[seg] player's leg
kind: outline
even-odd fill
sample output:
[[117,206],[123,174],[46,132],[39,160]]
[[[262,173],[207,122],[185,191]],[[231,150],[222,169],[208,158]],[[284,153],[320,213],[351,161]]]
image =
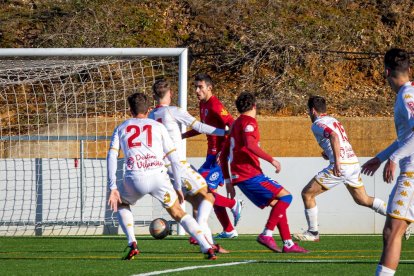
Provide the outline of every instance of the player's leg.
[[[210,158],[213,156],[208,156],[206,162],[198,171],[205,179],[209,187],[209,189],[213,194],[215,198],[214,205],[214,211],[219,221],[223,228],[223,232],[217,235],[216,238],[233,238],[238,236],[237,232],[234,228],[237,224],[240,219],[241,215],[242,205],[242,201],[234,199],[229,198],[221,195],[216,191],[219,185],[222,185],[224,181],[222,172],[220,166],[216,165],[215,158]],[[230,208],[232,212],[234,219],[234,226],[230,220],[226,208]]]
[[193,196],[198,203],[197,217],[197,221],[200,225],[201,226],[206,237],[210,244],[214,244],[214,242],[210,228],[208,225],[208,219],[213,208],[214,200],[214,196],[210,193],[207,192],[207,187],[204,187],[203,189],[199,191],[196,195]]
[[383,231],[383,250],[380,262],[377,268],[376,275],[394,275],[399,263],[401,250],[402,237],[408,225],[408,221],[393,218],[389,216],[387,217]]
[[[198,213],[199,202],[192,196],[189,196],[188,194],[186,195],[185,196],[185,200],[191,204],[192,208],[193,217],[197,219]],[[198,245],[198,243],[196,239],[191,236],[189,238],[189,243],[193,245]]]
[[270,205],[272,209],[270,212],[268,220],[262,233],[258,236],[257,241],[263,245],[276,252],[281,252],[282,250],[276,244],[273,238],[273,231],[277,225],[284,244],[283,251],[286,252],[303,253],[307,252],[292,241],[286,215],[286,210],[289,206],[292,200],[291,194],[275,181],[263,175],[259,175],[257,176],[237,184],[237,185],[248,198],[257,206],[262,209],[265,207]]
[[357,187],[349,185],[345,185],[356,203],[359,205],[371,208],[371,209],[380,214],[385,216],[386,215],[386,211],[387,205],[384,201],[378,198],[372,197],[367,195],[366,191],[364,186],[359,186]]
[[308,226],[308,228],[305,232],[301,233],[297,233],[293,235],[295,239],[305,241],[319,241],[318,216],[318,208],[316,202],[316,197],[322,193],[328,190],[327,188],[323,186],[313,177],[303,189],[301,194],[305,209],[305,215]]
[[216,259],[215,253],[211,245],[208,243],[200,226],[192,216],[184,212],[180,205],[178,201],[178,197],[175,191],[172,187],[169,177],[166,172],[162,172],[153,175],[148,181],[151,181],[151,185],[148,188],[149,193],[159,201],[161,202],[164,207],[173,219],[181,225],[186,231],[188,233],[195,238],[200,246],[202,252],[208,254],[208,259]]
[[[211,231],[208,225],[208,219],[214,204],[214,196],[210,193],[208,193],[206,180],[188,163],[185,163],[185,169],[182,176],[183,187],[183,191],[186,196],[186,200],[192,203],[194,217],[200,225],[206,237],[210,244],[214,244]],[[191,237],[189,242],[192,244],[197,244],[197,241]]]
[[128,245],[124,251],[124,253],[122,259],[125,260],[129,260],[133,259],[135,255],[139,254],[139,250],[138,249],[134,231],[134,222],[133,215],[131,211],[130,206],[129,204],[125,204],[121,203],[123,204],[118,204],[118,208],[117,217],[119,223],[128,240]]
[[229,253],[229,251],[225,249],[220,245],[215,243],[213,239],[211,230],[208,224],[208,219],[212,209],[213,209],[214,196],[206,190],[208,189],[206,188],[201,190],[195,195],[196,199],[200,202],[198,210],[197,222],[199,223],[202,228],[205,235],[210,244],[213,244],[216,251],[216,252],[221,253]]
[[214,206],[214,211],[216,215],[216,216],[223,228],[223,232],[219,233],[216,237],[217,238],[234,238],[238,236],[238,234],[233,225],[227,213],[226,207],[231,208],[230,206],[235,206],[236,202],[234,199],[230,199],[221,195],[216,192],[213,193],[215,199]]
[[287,190],[283,189],[277,194],[276,199],[278,201],[273,201],[269,204],[272,208],[266,228],[270,225],[271,219],[274,224],[275,221],[283,242],[283,246],[282,253],[305,253],[309,252],[309,251],[301,247],[296,243],[293,242],[292,239],[288,223],[287,214],[286,212],[291,203],[292,199],[292,195]]
[[382,215],[386,215],[387,204],[382,200],[378,198],[372,197],[367,195],[361,176],[361,169],[359,164],[351,164],[347,165],[342,165],[342,172],[346,186],[351,195],[356,203],[359,205],[371,208],[376,212]]
[[145,186],[149,184],[137,175],[126,175],[122,184],[119,188],[119,190],[121,197],[122,203],[118,205],[117,219],[122,229],[126,236],[128,241],[128,245],[124,251],[122,259],[125,260],[129,260],[133,259],[135,255],[139,254],[134,228],[135,227],[133,215],[130,208],[130,204],[135,204],[137,200],[141,198],[145,193]]
[[207,240],[201,227],[193,217],[184,212],[177,200],[170,206],[166,207],[167,211],[173,219],[179,223],[191,236],[195,238],[200,246],[202,252],[208,254],[208,259],[216,259],[215,253],[213,248],[211,244]]

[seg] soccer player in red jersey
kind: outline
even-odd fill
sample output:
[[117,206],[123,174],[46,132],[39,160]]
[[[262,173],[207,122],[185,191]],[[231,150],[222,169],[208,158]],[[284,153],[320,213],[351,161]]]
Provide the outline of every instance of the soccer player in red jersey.
[[[231,129],[230,136],[220,156],[220,162],[225,179],[227,191],[232,196],[234,196],[234,185],[237,185],[246,196],[258,207],[262,209],[268,206],[272,208],[266,225],[262,233],[257,237],[257,241],[271,250],[275,252],[292,253],[307,253],[308,251],[292,241],[286,214],[286,210],[289,206],[292,200],[292,195],[277,182],[264,175],[260,167],[259,158],[263,159],[272,164],[275,168],[278,174],[281,169],[280,163],[261,149],[259,145],[260,136],[256,119],[256,102],[255,97],[252,93],[246,92],[242,92],[236,100],[236,105],[237,109],[241,114],[234,123]],[[273,232],[276,225],[283,241],[283,248],[280,249],[273,238]]]
[[[210,76],[206,74],[196,74],[194,83],[196,90],[197,97],[200,101],[199,105],[200,109],[200,118],[201,122],[217,128],[224,129],[231,126],[234,121],[233,117],[229,113],[224,107],[217,97],[212,94],[213,82]],[[238,222],[241,216],[242,202],[233,198],[228,198],[221,195],[216,192],[218,181],[209,181],[207,176],[207,184],[209,185],[210,191],[215,195],[214,211],[223,228],[223,232],[217,235],[215,238],[234,238],[238,236],[238,234],[234,227]],[[199,171],[204,177],[204,171],[213,171],[219,174],[218,179],[222,178],[222,173],[220,168],[216,162],[216,156],[221,150],[227,138],[222,136],[207,135],[208,147],[206,160]],[[193,129],[183,134],[182,138],[188,138],[201,134]],[[231,223],[226,211],[226,207],[231,209],[234,217],[234,226]]]

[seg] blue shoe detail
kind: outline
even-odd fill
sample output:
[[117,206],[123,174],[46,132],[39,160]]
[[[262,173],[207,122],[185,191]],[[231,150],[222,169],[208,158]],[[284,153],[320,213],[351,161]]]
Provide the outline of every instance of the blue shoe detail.
[[243,207],[243,201],[241,200],[236,200],[236,206],[234,207],[235,208],[230,210],[232,211],[234,218],[234,226],[237,226],[238,222],[240,221],[242,209]]

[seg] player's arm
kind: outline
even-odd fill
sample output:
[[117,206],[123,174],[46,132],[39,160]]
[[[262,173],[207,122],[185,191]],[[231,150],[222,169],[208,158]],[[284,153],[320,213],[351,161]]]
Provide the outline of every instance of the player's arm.
[[227,195],[228,197],[233,199],[235,197],[236,193],[233,185],[231,182],[230,172],[230,168],[229,164],[232,160],[229,160],[230,151],[232,150],[231,147],[231,138],[227,139],[221,151],[218,160],[219,158],[219,164],[223,173],[224,180],[226,187]]
[[172,115],[177,121],[183,124],[188,127],[192,128],[192,130],[195,130],[198,134],[203,133],[203,134],[219,136],[224,136],[225,134],[225,130],[223,129],[217,128],[207,124],[201,122],[196,119],[187,112],[179,108],[177,108]]
[[220,119],[224,124],[225,125],[230,128],[234,122],[234,119],[230,113],[222,106],[221,105],[221,109],[216,113],[219,115]]
[[336,176],[341,176],[341,172],[340,155],[340,142],[339,137],[337,133],[328,128],[326,128],[325,131],[325,133],[329,133],[329,139],[333,153],[334,161],[333,174]]
[[384,168],[383,176],[383,180],[388,183],[390,183],[393,181],[396,168],[400,160],[413,154],[414,152],[414,134],[412,131],[404,140],[399,143],[399,147],[392,154],[387,161],[387,162]]
[[372,158],[365,163],[361,166],[361,172],[364,174],[371,176],[375,173],[382,163],[383,162],[389,158],[398,148],[398,141],[394,141],[392,144],[385,149],[379,153],[373,158]]
[[222,149],[218,159],[220,167],[221,167],[223,173],[223,177],[224,177],[226,183],[231,181],[230,180],[229,164],[230,144],[230,139],[227,139],[223,148]]
[[193,129],[190,130],[182,134],[182,139],[190,138],[201,134],[201,133]]
[[249,131],[249,127],[254,128],[254,126],[249,125],[245,128],[244,136],[243,134],[245,144],[247,149],[253,154],[262,159],[272,164],[276,169],[276,173],[279,173],[281,169],[281,166],[279,162],[260,148],[257,141],[256,136],[252,135],[253,131]]
[[119,153],[120,144],[119,141],[118,128],[116,128],[112,136],[109,149],[107,155],[107,170],[108,186],[111,192],[109,197],[108,204],[112,210],[117,211],[118,203],[122,203],[119,192],[117,188],[116,182],[117,160]]

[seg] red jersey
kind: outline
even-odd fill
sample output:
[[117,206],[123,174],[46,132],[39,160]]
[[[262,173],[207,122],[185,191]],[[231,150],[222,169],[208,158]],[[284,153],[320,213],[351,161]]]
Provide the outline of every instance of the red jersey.
[[250,139],[257,145],[259,144],[260,136],[256,119],[252,117],[241,114],[236,120],[232,126],[229,139],[223,151],[221,158],[221,162],[225,178],[228,178],[229,172],[226,160],[228,155],[229,159],[231,176],[232,183],[240,182],[262,174],[258,155],[251,151],[247,146],[247,140]]
[[[234,119],[224,107],[217,97],[213,95],[207,102],[201,101],[199,106],[200,110],[200,120],[204,123],[212,126],[218,128],[225,129],[225,125],[230,127],[233,123]],[[207,135],[208,147],[207,154],[215,155],[221,150],[226,139],[226,136],[221,136]]]

